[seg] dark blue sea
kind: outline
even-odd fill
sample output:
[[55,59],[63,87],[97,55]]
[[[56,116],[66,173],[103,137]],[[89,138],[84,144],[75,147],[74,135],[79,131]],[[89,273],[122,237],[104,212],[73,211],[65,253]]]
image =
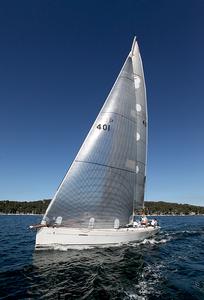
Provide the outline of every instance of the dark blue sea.
[[126,300],[167,299],[189,300],[194,299],[204,299],[204,216],[158,217],[162,228],[161,232],[153,238],[138,243],[110,248],[83,250],[51,251],[34,251],[35,232],[28,229],[28,225],[40,222],[41,216],[0,216],[0,299],[122,299]]

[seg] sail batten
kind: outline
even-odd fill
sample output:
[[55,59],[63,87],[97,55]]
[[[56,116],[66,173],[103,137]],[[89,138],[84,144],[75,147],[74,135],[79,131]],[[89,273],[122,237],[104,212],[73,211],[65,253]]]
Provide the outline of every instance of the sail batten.
[[146,93],[142,63],[137,42],[134,40],[132,48],[104,104],[86,138],[65,177],[58,189],[45,214],[43,220],[52,224],[59,216],[62,221],[62,225],[71,227],[75,226],[85,228],[88,226],[90,219],[93,221],[96,228],[112,228],[116,219],[118,219],[121,225],[128,223],[134,209],[142,209],[144,200],[144,191],[146,168],[147,120]]

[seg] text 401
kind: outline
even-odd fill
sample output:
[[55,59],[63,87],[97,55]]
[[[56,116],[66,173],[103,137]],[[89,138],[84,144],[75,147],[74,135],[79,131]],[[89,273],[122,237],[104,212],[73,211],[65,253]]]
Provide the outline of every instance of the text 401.
[[110,131],[110,125],[105,124],[101,125],[103,124],[99,124],[97,127],[100,131],[101,129],[104,130]]

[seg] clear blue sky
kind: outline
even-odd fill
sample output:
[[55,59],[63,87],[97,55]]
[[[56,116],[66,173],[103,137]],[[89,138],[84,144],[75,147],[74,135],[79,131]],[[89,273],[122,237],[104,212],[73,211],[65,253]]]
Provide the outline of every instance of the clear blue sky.
[[162,0],[106,1],[38,1],[9,0],[0,2],[0,199],[21,200],[34,200],[52,197],[98,113],[130,49],[133,37],[137,36],[143,60],[147,87],[149,115],[149,140],[146,200],[159,200],[204,205],[204,58],[204,4],[203,0],[167,1]]

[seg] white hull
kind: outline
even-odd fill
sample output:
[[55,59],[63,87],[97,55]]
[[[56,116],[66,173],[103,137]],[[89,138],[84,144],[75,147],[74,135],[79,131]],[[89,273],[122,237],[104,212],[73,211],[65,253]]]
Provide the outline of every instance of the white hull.
[[44,227],[37,230],[35,250],[50,249],[56,249],[62,245],[68,249],[85,249],[95,247],[107,247],[130,242],[137,241],[141,241],[154,235],[159,231],[159,227],[131,228],[109,229],[87,229],[71,228],[61,227],[57,228],[49,227]]

